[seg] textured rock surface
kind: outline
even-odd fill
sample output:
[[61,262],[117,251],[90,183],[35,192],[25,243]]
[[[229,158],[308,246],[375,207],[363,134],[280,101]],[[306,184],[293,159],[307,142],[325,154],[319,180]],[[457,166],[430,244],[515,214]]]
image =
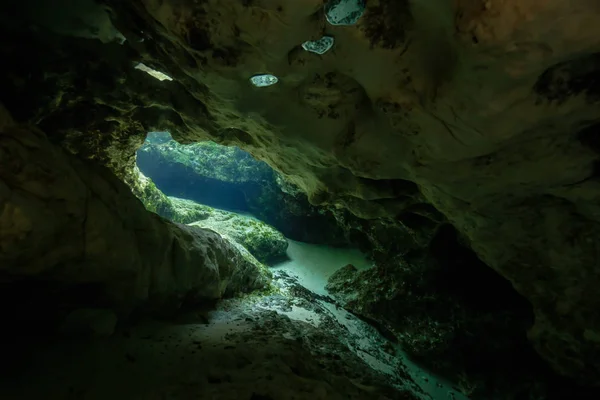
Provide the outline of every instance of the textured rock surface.
[[61,334],[69,336],[83,336],[106,337],[111,336],[114,332],[118,319],[116,315],[112,310],[100,309],[76,309],[67,315],[60,328]]
[[[395,366],[394,359],[382,350],[384,341],[368,330],[360,336],[350,333],[321,305],[312,304],[301,297],[279,295],[281,305],[265,297],[240,301],[228,300],[220,304],[217,311],[209,313],[199,310],[181,315],[175,322],[145,321],[102,341],[62,341],[49,348],[38,347],[27,359],[26,367],[17,376],[14,365],[0,376],[0,397],[4,399],[63,398],[67,397],[148,399],[249,400],[421,400],[423,392],[403,369],[382,372],[369,367],[358,349],[349,344],[362,339],[360,347]],[[294,314],[285,312],[285,303],[297,304],[296,308],[311,316],[311,321],[299,320]],[[321,325],[326,325],[332,329],[323,329]]]
[[461,390],[472,399],[500,398],[505,399],[533,398],[551,390],[546,386],[550,376],[541,365],[541,361],[527,345],[525,330],[532,318],[523,299],[512,291],[509,283],[496,276],[493,271],[484,269],[458,254],[447,254],[452,261],[441,263],[427,257],[397,258],[360,272],[352,265],[345,266],[330,277],[326,289],[346,309],[371,321],[383,331],[396,338],[402,347],[410,356],[429,369],[441,374],[461,386]]
[[[270,274],[258,263],[251,263],[232,245],[213,232],[197,228],[174,224],[146,211],[127,186],[104,168],[99,168],[68,155],[48,142],[44,134],[34,129],[2,124],[0,132],[0,215],[0,272],[5,283],[25,278],[41,280],[59,287],[95,284],[101,287],[95,298],[85,300],[114,307],[121,311],[128,311],[142,303],[157,307],[177,307],[186,301],[201,299],[214,299],[244,291],[266,287]],[[75,297],[66,300],[74,304],[82,300]]]
[[165,196],[154,184],[151,180],[137,170],[132,174],[138,178],[131,185],[133,192],[142,202],[148,210],[172,221],[210,229],[243,246],[261,263],[270,264],[285,259],[288,243],[286,239],[279,231],[267,224],[253,218],[226,211],[216,209],[189,200]]
[[272,227],[256,219],[235,214],[216,210],[212,210],[211,214],[207,218],[195,222],[190,225],[197,226],[215,231],[228,238],[242,245],[259,261],[266,264],[272,264],[286,258],[286,250],[288,246],[288,242],[282,234]]
[[144,175],[136,166],[132,174],[127,175],[126,183],[130,186],[135,196],[142,201],[146,209],[170,220],[176,222],[184,223],[193,221],[205,214],[202,210],[188,210],[180,208],[177,213],[171,200],[163,193],[158,189],[152,180]]
[[[194,141],[210,137],[221,143],[239,145],[277,168],[305,190],[313,203],[329,202],[345,205],[361,216],[415,220],[419,205],[432,204],[465,236],[483,261],[507,278],[534,306],[535,322],[529,333],[532,343],[556,370],[587,382],[600,382],[600,349],[599,284],[600,185],[598,179],[598,139],[600,87],[600,7],[597,1],[469,0],[421,2],[372,0],[356,26],[332,28],[324,20],[321,1],[151,0],[127,2],[104,0],[111,7],[117,29],[128,39],[123,46],[78,38],[58,38],[41,30],[38,35],[13,14],[0,28],[7,39],[0,46],[5,74],[0,80],[0,95],[18,120],[39,123],[53,140],[73,152],[106,165],[122,176],[132,171],[134,153],[148,130],[170,129],[179,141]],[[302,51],[299,44],[325,35],[336,36],[336,49],[321,57]],[[282,82],[269,88],[253,89],[247,76],[268,72],[279,76]],[[132,67],[139,61],[171,75],[174,82],[159,82]]]
[[[181,145],[171,139],[169,134],[151,134],[137,154],[137,164],[167,195],[183,197],[216,207],[251,213],[272,225],[292,239],[313,243],[323,243],[335,245],[344,245],[348,243],[345,233],[338,227],[337,219],[331,211],[325,208],[310,205],[305,194],[292,184],[286,181],[263,162],[255,160],[252,156],[236,147],[221,146],[211,142],[205,142],[187,145]],[[165,201],[158,194],[152,194],[155,187],[142,182],[146,179],[142,176],[132,186],[135,192],[141,195],[149,209],[165,209],[165,213],[161,215],[178,222],[187,223],[203,219],[195,216],[203,207],[190,202],[180,202],[177,211],[161,205]],[[345,213],[340,212],[351,223],[356,222],[357,218],[353,218]],[[141,187],[148,188],[144,192]]]
[[193,201],[174,197],[167,197],[168,201],[173,205],[173,214],[170,216],[163,216],[171,219],[176,222],[188,224],[209,218],[216,211],[214,208],[197,203]]

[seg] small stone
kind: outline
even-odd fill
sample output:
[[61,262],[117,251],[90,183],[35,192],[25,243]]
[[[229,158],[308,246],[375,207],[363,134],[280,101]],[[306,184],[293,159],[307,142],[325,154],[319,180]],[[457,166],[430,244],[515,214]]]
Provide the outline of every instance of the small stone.
[[363,14],[366,7],[365,0],[330,0],[325,6],[325,14],[328,22],[333,25],[352,25],[356,24]]
[[275,84],[278,83],[279,79],[275,76],[270,74],[259,74],[261,75],[256,75],[251,77],[250,80],[253,85],[257,87],[267,87]]
[[303,49],[307,51],[322,55],[328,51],[333,47],[335,41],[333,37],[329,36],[325,36],[320,39],[315,41],[307,41],[302,44]]

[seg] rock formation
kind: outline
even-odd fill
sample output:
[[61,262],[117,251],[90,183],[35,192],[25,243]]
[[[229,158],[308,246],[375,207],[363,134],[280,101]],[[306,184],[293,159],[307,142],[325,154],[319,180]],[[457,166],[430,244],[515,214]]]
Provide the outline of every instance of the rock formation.
[[344,266],[329,278],[327,290],[341,305],[357,315],[363,316],[399,342],[404,350],[420,363],[465,387],[470,387],[469,398],[492,399],[500,393],[507,399],[546,397],[538,392],[554,392],[551,382],[555,380],[529,346],[524,331],[531,324],[532,314],[527,301],[516,293],[509,283],[483,264],[473,253],[457,242],[457,234],[451,226],[445,225],[436,234],[427,252],[414,252],[405,256],[378,262],[375,267],[360,271],[353,265]]
[[[0,53],[5,73],[0,80],[0,96],[17,121],[37,123],[54,142],[71,152],[110,168],[121,178],[132,172],[134,155],[148,130],[170,130],[177,141],[190,142],[206,139],[242,147],[280,171],[307,193],[312,203],[340,204],[363,218],[391,218],[400,226],[431,226],[430,214],[440,211],[485,263],[508,279],[533,306],[536,320],[528,333],[532,344],[556,371],[588,383],[600,383],[599,249],[600,220],[598,168],[600,113],[600,5],[595,0],[480,0],[432,1],[370,0],[362,18],[353,26],[327,25],[320,0],[285,1],[281,0],[140,0],[128,2],[105,0],[116,28],[127,40],[122,44],[89,39],[89,32],[105,32],[105,14],[84,20],[97,30],[66,29],[61,22],[41,24],[27,12],[42,0],[19,2],[18,12],[3,20]],[[335,37],[335,47],[322,56],[304,51],[300,44],[325,36]],[[251,76],[268,72],[280,78],[276,85],[257,89],[248,82]],[[158,81],[134,67],[139,61],[170,76],[174,81]],[[49,241],[35,247],[47,249]]]
[[212,230],[244,246],[260,263],[271,264],[286,258],[287,240],[281,233],[271,226],[257,219],[217,209],[188,200],[165,196],[154,184],[151,180],[137,170],[138,181],[132,185],[133,193],[145,204],[146,209],[172,221]]
[[[53,287],[57,297],[78,285],[92,285],[100,289],[87,300],[90,306],[110,307],[121,313],[127,313],[140,306],[159,311],[165,308],[172,310],[187,302],[204,299],[218,299],[224,296],[262,288],[268,285],[269,273],[260,263],[250,261],[231,244],[215,233],[204,229],[171,223],[146,211],[127,186],[106,169],[66,154],[48,141],[43,133],[34,128],[15,125],[2,108],[0,130],[0,269],[3,285],[25,279],[45,283],[45,287]],[[67,296],[66,303],[84,306],[81,298]]]
[[[332,211],[324,207],[317,207],[310,204],[305,193],[276,173],[265,162],[255,160],[252,156],[236,147],[219,146],[213,142],[204,142],[185,145],[181,145],[171,139],[169,133],[157,133],[149,134],[144,145],[137,151],[137,166],[164,192],[170,196],[186,198],[211,206],[244,212],[249,212],[278,229],[290,239],[313,243],[336,245],[348,245],[348,240]],[[166,207],[156,196],[136,190],[143,195],[150,210],[165,208],[164,212],[159,214],[179,222],[193,222],[179,220],[170,216],[171,212]],[[351,222],[357,220],[344,213]],[[150,191],[153,185],[142,185]]]

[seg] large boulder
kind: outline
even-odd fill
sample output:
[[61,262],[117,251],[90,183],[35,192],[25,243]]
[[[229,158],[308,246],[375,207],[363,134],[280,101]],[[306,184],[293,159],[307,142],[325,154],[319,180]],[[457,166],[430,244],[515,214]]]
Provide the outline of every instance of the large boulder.
[[[187,301],[214,299],[265,287],[269,281],[269,272],[260,263],[247,259],[235,246],[212,231],[171,223],[147,211],[127,186],[106,169],[66,154],[48,141],[45,135],[36,129],[3,122],[0,126],[0,220],[0,270],[3,286],[26,279],[55,289],[46,291],[72,305],[106,306],[124,314],[141,305],[151,309],[175,309]],[[77,293],[77,286],[98,288],[87,293]]]
[[[133,173],[127,176],[126,182],[130,187],[135,196],[142,201],[146,209],[175,222],[186,223],[189,214],[182,211],[176,212],[171,200],[157,188],[153,181],[142,173],[136,165]],[[190,214],[195,215],[193,211]]]
[[287,239],[277,230],[265,223],[254,218],[218,210],[212,210],[211,214],[206,218],[202,219],[190,224],[192,226],[197,226],[215,231],[228,238],[242,245],[259,261],[266,264],[273,264],[286,258],[286,252],[288,245]]
[[252,254],[260,263],[273,264],[286,258],[286,252],[288,245],[287,239],[278,231],[270,225],[256,219],[234,213],[216,209],[190,200],[166,196],[155,186],[152,180],[136,169],[132,175],[133,179],[128,182],[133,192],[142,202],[148,210],[175,222],[182,223],[209,229],[217,232],[229,240],[240,244]]
[[397,340],[401,346],[415,361],[457,383],[461,390],[472,399],[491,399],[545,398],[553,389],[549,382],[557,378],[542,365],[542,359],[528,346],[525,331],[531,322],[532,313],[527,301],[515,292],[510,283],[484,265],[473,252],[461,245],[454,229],[445,224],[436,233],[428,252],[414,252],[378,263],[370,269],[359,270],[352,265],[346,265],[330,276],[326,289],[339,304],[353,313],[366,319]]

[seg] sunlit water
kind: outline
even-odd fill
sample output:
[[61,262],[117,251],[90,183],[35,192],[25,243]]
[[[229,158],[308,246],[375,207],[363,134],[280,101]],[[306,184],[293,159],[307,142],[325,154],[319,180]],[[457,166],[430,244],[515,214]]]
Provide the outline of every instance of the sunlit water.
[[297,276],[301,285],[318,294],[327,295],[325,288],[328,279],[334,272],[348,264],[352,264],[358,269],[365,269],[370,268],[372,264],[363,253],[355,249],[341,248],[335,248],[327,246],[310,244],[289,240],[289,246],[287,252],[289,260],[274,266],[271,270],[275,271],[283,269]]

